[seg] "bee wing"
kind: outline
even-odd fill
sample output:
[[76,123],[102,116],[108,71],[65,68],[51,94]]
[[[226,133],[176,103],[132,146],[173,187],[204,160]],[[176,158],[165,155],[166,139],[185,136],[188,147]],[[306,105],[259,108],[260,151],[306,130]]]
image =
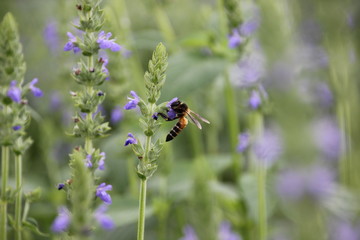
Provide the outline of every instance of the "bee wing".
[[202,117],[198,114],[194,112],[191,110],[190,109],[188,114],[192,114],[196,116],[198,118],[204,122],[208,124],[210,124],[210,122],[206,119]]
[[187,113],[187,117],[188,115],[190,119],[199,129],[202,129],[202,127],[198,120],[194,118],[191,114],[191,111],[188,111]]

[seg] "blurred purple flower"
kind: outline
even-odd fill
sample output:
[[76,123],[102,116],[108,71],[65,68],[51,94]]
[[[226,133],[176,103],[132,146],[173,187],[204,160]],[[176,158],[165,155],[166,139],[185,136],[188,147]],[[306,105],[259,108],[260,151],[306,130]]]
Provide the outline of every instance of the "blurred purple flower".
[[57,187],[58,190],[62,190],[65,186],[65,184],[63,183],[59,183]]
[[14,80],[12,82],[11,80],[10,86],[7,92],[7,96],[11,98],[14,102],[20,103],[21,99],[22,95],[21,97],[22,92],[21,94],[21,89],[17,87],[17,82],[18,81]]
[[93,166],[92,161],[92,155],[90,154],[89,153],[86,157],[85,162],[85,166],[89,168],[91,168]]
[[122,110],[120,106],[116,106],[112,111],[111,114],[111,118],[110,120],[112,124],[116,124],[117,123],[123,118],[123,114]]
[[245,21],[240,27],[240,34],[243,36],[248,37],[255,33],[258,28],[260,24],[260,20],[258,15],[250,19]]
[[259,108],[262,102],[260,94],[257,90],[252,90],[251,93],[250,97],[248,101],[248,104],[251,109],[255,110]]
[[238,47],[242,42],[243,44],[244,39],[240,34],[239,30],[236,28],[235,27],[232,31],[232,32],[228,37],[228,47],[230,48],[234,48]]
[[306,197],[310,197],[315,200],[321,200],[329,196],[330,190],[334,187],[335,179],[335,175],[330,170],[323,166],[316,165],[303,169],[291,169],[287,170],[280,174],[277,180],[277,191],[279,192],[280,196],[287,200],[297,201]]
[[180,239],[178,240],[198,240],[198,238],[196,234],[194,229],[191,226],[187,225],[183,230],[184,236]]
[[140,99],[136,93],[135,91],[130,91],[130,93],[133,98],[128,97],[129,102],[124,106],[124,109],[126,110],[135,109],[138,104],[140,100]]
[[246,132],[242,133],[238,135],[238,140],[237,151],[239,152],[243,152],[248,149],[248,148],[250,144],[250,134]]
[[103,229],[107,230],[111,230],[114,229],[115,225],[112,219],[107,215],[105,213],[107,210],[107,205],[103,204],[96,209],[94,216],[97,221]]
[[102,152],[100,153],[101,157],[98,163],[98,169],[100,170],[104,170],[105,168],[105,162],[106,156],[105,152]]
[[321,107],[331,107],[333,103],[333,94],[328,85],[324,82],[320,82],[315,85],[314,94]]
[[14,131],[17,131],[21,129],[23,127],[20,125],[16,125],[12,127]]
[[121,46],[119,44],[115,43],[115,39],[110,39],[110,38],[112,35],[113,34],[109,32],[105,34],[105,32],[103,31],[101,31],[98,36],[97,44],[98,42],[101,49],[109,49],[114,52],[119,51],[121,50]]
[[54,93],[53,91],[50,97],[50,107],[52,111],[57,110],[60,108],[61,108],[62,102],[61,96],[60,96],[59,92],[55,91]]
[[58,52],[59,40],[58,26],[57,22],[52,20],[53,21],[49,21],[47,25],[45,27],[43,32],[43,36],[46,44],[52,53],[55,54]]
[[43,95],[43,94],[42,90],[36,87],[35,88],[35,84],[39,81],[37,80],[39,79],[35,78],[30,82],[29,87],[29,88],[32,92],[35,97],[42,97]]
[[253,149],[258,161],[263,164],[267,167],[271,166],[277,158],[281,155],[282,151],[282,141],[280,136],[278,132],[270,129],[266,129],[261,137],[254,142]]
[[329,118],[323,118],[317,120],[312,124],[311,131],[313,135],[315,144],[325,157],[326,159],[333,160],[337,160],[341,152],[341,133],[336,123],[333,119]]
[[133,134],[129,133],[128,132],[128,137],[125,142],[124,146],[126,146],[130,144],[137,144],[137,141]]
[[109,71],[106,66],[107,66],[108,62],[108,59],[103,57],[98,61],[102,61],[103,63],[102,68],[102,72],[103,72],[107,75],[106,80],[109,80],[110,79],[109,74],[110,74]]
[[106,185],[106,183],[102,183],[97,187],[96,192],[96,196],[100,198],[103,202],[107,204],[111,204],[112,202],[111,196],[106,192],[112,190],[112,185]]
[[241,237],[237,234],[232,231],[231,230],[231,226],[229,222],[222,222],[219,229],[218,235],[218,239],[221,240],[241,240]]
[[343,221],[339,221],[330,226],[330,230],[329,239],[332,240],[359,240],[360,238],[360,234],[359,227],[355,227],[349,222]]
[[72,33],[68,32],[67,33],[68,38],[69,36],[69,41],[65,44],[64,49],[64,51],[69,51],[73,50],[74,53],[77,53],[81,51],[82,50],[78,47],[77,43],[77,39]]
[[52,231],[58,233],[63,232],[67,229],[69,225],[71,220],[70,213],[67,208],[62,206],[63,207],[59,207],[58,211],[58,215],[55,219],[51,227]]

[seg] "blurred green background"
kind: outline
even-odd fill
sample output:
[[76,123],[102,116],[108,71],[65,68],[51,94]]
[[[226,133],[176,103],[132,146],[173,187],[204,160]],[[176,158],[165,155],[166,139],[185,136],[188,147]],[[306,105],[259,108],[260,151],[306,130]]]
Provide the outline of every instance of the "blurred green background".
[[[102,108],[107,121],[111,121],[111,112],[118,107],[123,108],[131,89],[144,97],[143,75],[155,46],[162,41],[170,54],[166,82],[162,92],[162,102],[178,97],[189,105],[191,109],[210,120],[211,124],[204,126],[201,131],[191,124],[173,141],[165,145],[159,161],[159,169],[150,180],[145,239],[181,239],[184,226],[189,225],[195,227],[199,239],[216,239],[218,225],[223,221],[230,222],[233,230],[247,240],[257,239],[256,181],[251,166],[250,157],[237,152],[238,133],[254,130],[253,110],[248,107],[249,89],[240,85],[245,71],[240,60],[254,53],[262,55],[251,67],[261,67],[261,81],[268,95],[263,108],[255,111],[263,115],[265,127],[274,127],[282,134],[282,153],[267,173],[269,239],[327,239],[346,240],[331,232],[343,223],[354,232],[359,223],[359,209],[357,205],[360,185],[359,168],[359,93],[360,1],[320,0],[238,1],[244,21],[258,13],[261,25],[239,56],[237,50],[228,48],[228,35],[232,30],[228,28],[223,0],[157,0],[107,0],[103,2],[106,21],[103,30],[112,32],[117,42],[125,48],[121,53],[109,53],[110,80],[102,86],[107,95]],[[58,206],[64,204],[66,195],[55,186],[69,178],[68,153],[81,142],[66,135],[71,130],[74,111],[69,92],[78,89],[70,74],[79,57],[62,49],[67,41],[66,31],[75,32],[71,22],[76,22],[76,2],[69,0],[11,0],[1,0],[0,5],[0,17],[11,11],[17,20],[27,68],[25,82],[37,77],[45,96],[41,99],[29,99],[33,110],[33,120],[28,131],[34,142],[24,161],[25,192],[38,186],[42,187],[42,199],[31,206],[30,216],[37,220],[41,231],[48,233]],[[122,119],[111,123],[111,135],[94,143],[107,153],[106,171],[100,177],[113,186],[111,194],[113,201],[109,212],[118,227],[112,232],[96,231],[98,239],[136,239],[138,196],[138,181],[135,173],[136,159],[129,148],[123,147],[128,132],[141,135],[138,119],[140,115],[137,111],[122,110]],[[310,167],[315,165],[326,166],[335,176],[331,197],[320,203],[312,199],[293,203],[283,200],[277,189],[278,180],[284,170]],[[320,124],[329,120],[339,132],[338,138],[332,141],[331,130]],[[164,138],[175,122],[163,124],[159,136]],[[335,155],[328,156],[327,150],[333,150]],[[47,239],[33,235],[33,239]]]

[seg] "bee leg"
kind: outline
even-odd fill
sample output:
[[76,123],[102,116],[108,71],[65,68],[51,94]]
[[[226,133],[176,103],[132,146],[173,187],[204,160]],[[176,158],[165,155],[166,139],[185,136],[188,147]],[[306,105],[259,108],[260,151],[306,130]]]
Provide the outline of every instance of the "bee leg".
[[171,119],[165,114],[163,113],[158,113],[159,117],[160,116],[167,121],[172,121],[179,118],[177,115],[175,118]]

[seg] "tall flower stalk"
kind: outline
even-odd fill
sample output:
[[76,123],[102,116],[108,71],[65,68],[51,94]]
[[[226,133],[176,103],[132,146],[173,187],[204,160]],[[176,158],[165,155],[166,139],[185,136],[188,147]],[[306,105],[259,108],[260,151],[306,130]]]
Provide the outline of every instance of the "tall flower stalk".
[[[70,94],[78,111],[73,118],[75,125],[72,132],[73,137],[79,137],[84,139],[84,145],[76,147],[70,157],[71,178],[64,183],[59,184],[58,189],[66,191],[69,197],[70,203],[69,209],[63,206],[59,208],[59,214],[52,226],[52,230],[57,233],[67,232],[74,239],[86,239],[92,234],[90,234],[96,221],[105,230],[113,229],[114,224],[109,217],[105,215],[106,206],[112,203],[111,197],[107,191],[112,190],[112,186],[105,183],[98,183],[95,174],[96,170],[104,170],[105,166],[105,153],[94,147],[93,142],[94,138],[104,137],[110,128],[107,122],[103,122],[104,118],[98,108],[105,98],[105,93],[96,87],[104,83],[108,76],[108,71],[106,67],[108,60],[98,56],[100,49],[109,49],[115,52],[121,50],[121,46],[116,43],[112,38],[112,34],[101,31],[104,20],[103,11],[100,7],[101,0],[78,0],[76,6],[80,19],[79,24],[74,27],[81,31],[81,36],[76,36],[69,32],[67,33],[69,40],[64,47],[64,51],[72,51],[75,53],[81,53],[82,57],[78,63],[72,74],[73,79],[82,87],[78,92],[71,91]],[[100,204],[97,202],[104,203],[96,209],[93,207]]]
[[156,121],[157,117],[157,113],[161,113],[169,110],[167,106],[167,102],[157,105],[156,105],[161,93],[161,89],[165,82],[166,77],[165,72],[167,65],[167,54],[164,45],[160,43],[156,48],[148,65],[148,71],[144,74],[147,99],[145,101],[132,90],[131,94],[133,98],[129,98],[129,102],[123,107],[127,110],[135,108],[139,106],[142,116],[140,119],[140,123],[145,135],[145,142],[143,145],[139,139],[130,133],[128,134],[128,138],[125,143],[125,146],[131,144],[134,152],[139,160],[137,167],[137,174],[140,180],[139,211],[139,215],[137,235],[137,240],[144,240],[145,220],[146,198],[147,180],[153,175],[157,168],[157,161],[162,147],[163,141],[155,138],[154,135],[161,125],[161,121]]
[[25,63],[19,38],[16,22],[12,15],[9,13],[5,15],[0,27],[0,110],[0,143],[2,150],[1,201],[0,239],[3,240],[7,239],[7,230],[8,202],[12,202],[11,195],[8,191],[8,183],[10,152],[13,152],[15,157],[15,181],[16,187],[14,197],[15,197],[14,232],[15,240],[21,240],[23,229],[22,223],[26,221],[26,217],[22,218],[22,161],[24,153],[28,149],[32,142],[30,138],[26,136],[25,128],[29,125],[30,119],[30,113],[27,107],[26,95],[30,90],[35,97],[41,97],[43,94],[41,90],[35,86],[39,79],[33,79],[29,84],[24,84]]

